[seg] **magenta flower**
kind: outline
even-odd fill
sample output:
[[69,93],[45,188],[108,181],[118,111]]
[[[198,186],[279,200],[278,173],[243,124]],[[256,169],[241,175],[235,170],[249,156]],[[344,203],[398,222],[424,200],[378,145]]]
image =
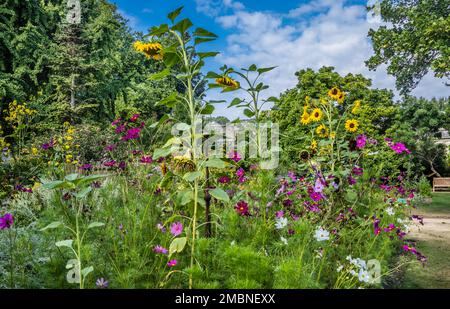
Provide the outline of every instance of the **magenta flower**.
[[393,224],[388,224],[390,225],[386,228],[384,228],[385,233],[386,232],[390,232],[394,230],[395,229],[396,229],[395,225]]
[[240,182],[238,183],[244,183],[247,179],[247,178],[243,176],[244,177],[239,177],[238,181]]
[[41,145],[41,147],[43,150],[47,150],[54,147],[55,143],[56,144],[54,140],[52,138],[49,143],[45,143]]
[[316,202],[320,201],[322,198],[322,197],[321,193],[313,191],[312,191],[309,196],[310,196],[310,198]]
[[348,181],[349,185],[353,185],[356,184],[356,180],[350,175],[348,177]]
[[409,154],[411,153],[406,147],[403,143],[397,142],[399,143],[393,143],[395,144],[390,143],[389,146],[392,150],[394,150],[397,154],[401,154],[401,153],[405,152]]
[[126,162],[122,161],[121,161],[118,166],[119,169],[125,170],[126,166],[127,166]]
[[94,167],[90,164],[84,164],[78,168],[81,170],[86,170],[84,171],[89,170],[90,170]]
[[12,214],[8,213],[7,213],[2,217],[0,217],[0,230],[8,229],[12,226],[14,222],[14,218]]
[[356,147],[359,149],[361,149],[365,147],[367,140],[366,136],[363,134],[359,135],[358,135],[356,139]]
[[172,267],[176,266],[178,262],[177,261],[176,259],[171,259],[173,260],[170,260],[167,264],[168,267]]
[[280,210],[281,211],[277,211],[276,214],[275,212],[276,218],[280,218],[284,216],[284,211]]
[[132,128],[127,131],[125,136],[122,137],[122,140],[127,141],[132,139],[136,139],[140,137],[139,136],[141,129],[139,128]]
[[219,183],[225,184],[230,182],[230,178],[227,176],[221,176],[218,180]]
[[235,208],[236,212],[240,215],[243,216],[247,216],[249,215],[249,211],[248,204],[244,201],[240,201],[236,204]]
[[150,164],[154,161],[153,160],[151,156],[142,156],[140,160],[140,163],[146,164]]
[[115,160],[110,160],[112,161],[108,161],[104,163],[104,166],[108,167],[112,167],[115,166],[116,162]]
[[125,131],[125,126],[123,125],[118,125],[115,130],[115,133],[119,134]]
[[27,188],[24,186],[20,184],[19,184],[15,186],[15,190],[27,193],[33,193],[33,192],[32,188]]
[[165,248],[159,245],[158,245],[154,247],[153,251],[158,254],[167,254],[168,252],[169,251]]
[[115,119],[111,124],[113,126],[115,126],[121,122],[121,118],[117,118],[119,119]]
[[117,146],[116,144],[110,144],[112,145],[108,145],[105,147],[105,151],[111,152],[115,150]]
[[245,174],[245,172],[243,168],[239,168],[236,172],[236,175],[240,178],[244,176]]
[[162,223],[158,223],[156,226],[158,230],[159,230],[163,233],[167,232],[166,231],[166,230],[163,224]]
[[182,234],[183,230],[183,226],[181,222],[176,222],[172,224],[170,228],[171,233],[173,236],[177,236],[181,234]]
[[238,152],[236,151],[234,151],[230,153],[229,156],[230,159],[237,163],[238,162],[242,159]]
[[324,182],[319,178],[317,178],[315,182],[314,191],[320,193],[323,191],[324,187]]
[[374,233],[376,236],[380,234],[381,232],[381,228],[379,226],[380,220],[375,217],[373,217],[374,221],[373,222],[374,229]]
[[361,176],[363,173],[363,168],[358,167],[354,167],[352,170],[352,173],[357,176]]
[[297,178],[294,172],[293,171],[289,171],[288,173],[288,177],[294,182],[297,181]]
[[130,119],[131,122],[133,122],[137,121],[140,115],[138,114],[134,114]]

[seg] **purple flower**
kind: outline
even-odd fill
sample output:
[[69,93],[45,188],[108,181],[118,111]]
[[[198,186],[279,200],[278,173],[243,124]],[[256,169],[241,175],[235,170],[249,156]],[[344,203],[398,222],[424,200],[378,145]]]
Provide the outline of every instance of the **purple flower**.
[[108,287],[109,286],[109,282],[103,278],[100,278],[96,280],[96,286],[99,288],[103,289]]
[[354,167],[352,170],[352,173],[357,176],[361,176],[363,173],[363,168],[358,167]]
[[181,234],[183,231],[183,226],[181,222],[176,222],[172,224],[170,228],[171,233],[173,236],[177,236]]
[[297,178],[294,172],[293,171],[289,171],[288,173],[288,177],[294,182],[297,181]]
[[277,211],[276,214],[275,212],[276,218],[280,218],[284,216],[284,211],[280,210],[281,211]]
[[115,133],[119,134],[125,131],[125,126],[123,125],[118,125],[115,130]]
[[315,192],[320,193],[323,191],[324,187],[324,182],[319,178],[317,178],[315,182],[314,190]]
[[411,153],[406,147],[403,143],[397,142],[399,143],[389,144],[389,147],[393,150],[398,154],[405,152],[409,154]]
[[239,168],[236,172],[236,175],[240,178],[242,178],[245,174],[245,172],[243,168]]
[[388,224],[390,225],[386,228],[384,228],[385,233],[386,232],[390,232],[394,230],[395,229],[396,229],[395,225],[393,224]]
[[132,128],[127,131],[125,136],[122,137],[122,140],[127,141],[132,139],[136,139],[140,137],[139,136],[141,129],[139,128]]
[[227,176],[221,176],[218,180],[219,183],[225,184],[230,182],[230,178]]
[[149,164],[150,164],[154,161],[153,160],[151,156],[142,156],[140,160],[140,163]]
[[124,170],[125,170],[126,166],[127,166],[126,162],[122,161],[121,161],[118,166],[119,169]]
[[158,223],[156,226],[158,230],[159,230],[163,233],[167,232],[166,231],[166,230],[162,223]]
[[173,260],[170,260],[167,264],[168,267],[172,267],[176,266],[178,262],[177,261],[176,259],[171,259]]
[[322,199],[322,195],[318,192],[312,191],[314,192],[311,192],[309,196],[310,196],[310,198],[316,202],[320,201]]
[[116,162],[115,160],[110,160],[112,161],[108,161],[103,164],[103,165],[107,167],[111,167],[115,166]]
[[51,139],[49,143],[45,143],[41,145],[41,147],[43,150],[47,150],[54,147],[55,143],[53,139]]
[[121,122],[121,118],[117,118],[119,119],[115,119],[111,124],[113,126],[115,126]]
[[229,156],[230,159],[237,163],[238,162],[242,159],[238,152],[236,151],[234,151],[230,153]]
[[86,170],[84,171],[89,170],[90,170],[94,167],[90,164],[84,164],[78,168],[81,170]]
[[242,216],[248,216],[249,214],[248,204],[244,201],[240,201],[236,204],[235,208],[236,212]]
[[167,254],[168,252],[169,251],[165,248],[159,245],[158,245],[154,247],[153,251],[158,254]]
[[134,114],[130,119],[131,122],[133,122],[137,121],[140,115],[138,114]]
[[283,201],[283,205],[286,207],[288,207],[292,206],[293,202],[291,201],[293,200],[287,199]]
[[348,177],[348,181],[349,185],[353,185],[356,184],[356,180],[350,175]]
[[117,145],[115,144],[109,144],[111,145],[107,145],[105,148],[105,151],[111,152],[115,150],[117,147]]
[[0,230],[8,229],[12,226],[14,222],[14,218],[12,214],[8,213],[7,213],[2,217],[0,217]]
[[239,177],[238,181],[240,182],[238,183],[243,183],[247,180],[246,177],[242,176],[244,177]]
[[376,236],[380,234],[381,232],[381,228],[379,226],[380,220],[375,217],[373,217],[373,221],[374,233]]
[[366,136],[363,134],[359,135],[358,135],[356,139],[356,147],[359,149],[361,149],[365,147],[367,140]]

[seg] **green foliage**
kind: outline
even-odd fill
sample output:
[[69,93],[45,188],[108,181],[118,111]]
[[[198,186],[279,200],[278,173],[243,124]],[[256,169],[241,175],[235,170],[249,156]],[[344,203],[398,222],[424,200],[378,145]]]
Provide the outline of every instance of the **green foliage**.
[[389,23],[389,26],[382,26],[375,30],[371,29],[368,34],[372,41],[375,55],[370,58],[366,63],[370,69],[375,69],[382,64],[388,64],[388,73],[396,77],[396,84],[401,93],[405,94],[411,91],[427,73],[429,70],[433,71],[435,76],[439,78],[450,78],[450,46],[449,42],[450,32],[450,9],[446,0],[427,1],[409,0],[394,1],[390,0],[383,0],[381,4],[381,16],[384,22]]

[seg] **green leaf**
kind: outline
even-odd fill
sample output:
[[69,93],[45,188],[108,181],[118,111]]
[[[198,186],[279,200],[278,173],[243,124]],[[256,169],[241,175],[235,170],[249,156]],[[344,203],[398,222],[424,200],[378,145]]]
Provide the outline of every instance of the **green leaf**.
[[259,74],[264,74],[262,73],[268,72],[276,68],[277,67],[269,67],[267,68],[261,68],[257,70]]
[[243,112],[245,116],[247,116],[249,118],[253,117],[255,114],[254,112],[249,109],[245,109]]
[[202,109],[200,113],[203,115],[209,115],[213,113],[215,109],[216,108],[212,105],[209,104],[205,105]]
[[215,34],[204,29],[199,27],[199,28],[196,29],[193,34],[194,36],[207,37],[215,38],[219,37]]
[[212,100],[208,101],[209,104],[213,104],[226,103],[226,100]]
[[81,199],[85,197],[92,191],[92,187],[90,186],[87,187],[83,189],[79,192],[75,193],[74,195],[77,199]]
[[157,73],[153,74],[149,76],[149,80],[154,80],[152,81],[160,80],[170,75],[171,71],[169,67]]
[[239,98],[234,98],[229,105],[228,108],[238,105],[243,102],[243,100]]
[[99,222],[93,222],[89,224],[87,228],[90,229],[94,228],[99,227],[105,226],[105,223]]
[[257,70],[257,66],[254,64],[253,64],[248,68],[249,69],[247,70],[252,72]]
[[177,92],[173,92],[167,97],[161,100],[155,104],[155,106],[164,105],[170,108],[174,107],[175,103],[179,102],[178,101],[177,96],[178,98],[178,94]]
[[55,245],[58,247],[67,247],[72,248],[72,246],[73,240],[69,239],[70,240],[65,240],[56,242]]
[[181,202],[180,200],[181,205],[185,205],[187,204],[194,199],[193,192],[189,190],[185,191],[183,191],[179,193],[181,198]]
[[271,102],[278,103],[279,101],[279,99],[273,96],[269,97],[267,100],[266,98],[266,102]]
[[42,231],[46,231],[44,230],[59,228],[57,227],[63,226],[63,223],[59,221],[56,221],[51,223],[45,227],[39,230]]
[[170,256],[175,253],[179,253],[182,252],[185,247],[187,242],[187,238],[185,237],[180,237],[173,239],[169,247],[169,256]]
[[54,181],[46,183],[43,184],[43,187],[49,189],[54,189],[64,187],[66,186],[66,182],[64,181],[56,180],[58,181]]
[[184,34],[193,24],[190,20],[191,19],[185,18],[172,27],[172,30],[178,31],[180,34]]
[[89,273],[93,272],[94,269],[93,266],[88,266],[90,267],[87,267],[81,270],[81,273],[84,279]]
[[205,59],[203,58],[214,57],[216,56],[220,53],[218,52],[198,52],[197,54],[200,58]]
[[207,38],[197,37],[196,39],[195,37],[194,44],[196,45],[207,42],[213,41],[216,39],[214,38]]
[[178,54],[174,52],[165,52],[163,59],[164,63],[167,67],[171,67],[178,63],[180,59]]
[[209,158],[204,164],[205,167],[218,168],[225,168],[226,165],[224,161],[218,158]]
[[214,188],[216,189],[209,190],[210,195],[217,199],[228,203],[230,200],[228,195],[223,189],[219,188]]
[[167,32],[168,32],[169,28],[167,24],[161,24],[159,27],[157,26],[152,27],[149,33],[152,36],[161,36]]
[[202,172],[198,171],[194,171],[196,172],[189,172],[184,175],[183,178],[188,181],[191,182],[198,178],[202,176]]
[[178,8],[171,12],[167,15],[168,19],[170,19],[173,23],[174,21],[179,15],[183,9],[184,7],[182,6]]
[[170,115],[166,114],[164,114],[158,121],[149,126],[149,128],[154,128],[160,125],[166,121],[166,120],[171,119]]
[[167,148],[159,148],[154,151],[153,155],[153,159],[156,160],[162,157],[166,157],[168,155],[172,153],[172,151],[171,147]]
[[214,79],[222,77],[222,76],[214,72],[210,71],[206,74],[206,78],[210,79]]
[[78,178],[78,174],[76,173],[72,173],[74,174],[70,174],[66,176],[65,177],[66,180],[72,182]]

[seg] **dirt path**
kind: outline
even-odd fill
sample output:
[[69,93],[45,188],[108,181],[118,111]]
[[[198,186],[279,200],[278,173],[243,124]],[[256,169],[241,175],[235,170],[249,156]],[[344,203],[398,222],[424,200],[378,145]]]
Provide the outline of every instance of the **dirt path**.
[[[439,208],[435,208],[435,201],[430,205],[425,205],[417,210],[413,213],[424,217],[424,225],[421,225],[417,222],[412,226],[408,238],[416,241],[417,249],[428,258],[428,262],[424,267],[417,263],[411,264],[407,269],[405,273],[402,288],[450,288],[450,194],[444,200],[440,197],[440,203]],[[444,201],[445,206],[441,204]]]

